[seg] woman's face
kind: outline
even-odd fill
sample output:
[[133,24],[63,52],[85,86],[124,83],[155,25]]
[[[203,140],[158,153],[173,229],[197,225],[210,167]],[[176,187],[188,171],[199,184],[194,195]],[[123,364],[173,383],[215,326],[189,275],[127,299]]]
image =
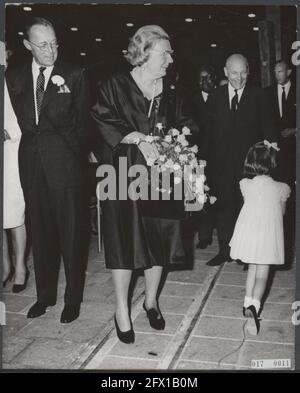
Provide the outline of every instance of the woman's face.
[[169,40],[160,40],[155,43],[153,47],[150,51],[150,55],[148,60],[146,64],[146,67],[149,73],[155,78],[160,78],[166,75],[166,71],[169,65],[169,64],[173,63],[172,55],[173,51],[170,44]]

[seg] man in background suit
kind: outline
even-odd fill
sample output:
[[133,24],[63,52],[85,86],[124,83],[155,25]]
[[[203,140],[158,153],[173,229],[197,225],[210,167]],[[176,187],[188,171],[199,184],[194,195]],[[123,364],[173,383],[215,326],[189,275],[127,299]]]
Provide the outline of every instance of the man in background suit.
[[[193,109],[200,131],[197,143],[199,150],[199,158],[207,160],[208,148],[208,104],[209,96],[212,94],[216,87],[216,74],[213,67],[209,65],[203,65],[199,67],[197,75],[197,88],[193,96]],[[204,249],[212,243],[213,221],[210,209],[208,206],[204,212],[204,210],[198,213],[195,217],[197,221],[198,239],[199,240],[197,245],[200,249]]]
[[292,69],[285,60],[280,60],[275,63],[274,71],[276,83],[266,89],[270,97],[272,104],[274,116],[279,137],[279,149],[277,167],[276,180],[287,183],[291,188],[292,192],[287,204],[284,219],[285,248],[287,261],[291,261],[292,257],[295,235],[295,192],[296,170],[296,85],[291,79]]
[[64,298],[65,306],[61,315],[61,323],[68,323],[76,319],[79,315],[83,293],[86,263],[88,225],[87,220],[87,204],[84,185],[87,143],[86,128],[88,123],[89,103],[89,95],[84,70],[76,66],[57,61],[58,45],[53,25],[43,18],[34,18],[26,28],[26,38],[22,41],[32,55],[32,62],[7,71],[7,81],[13,104],[22,133],[19,151],[20,178],[30,219],[37,294],[37,301],[30,309],[26,317],[31,318],[38,317],[46,312],[46,307],[56,305],[58,278],[61,254],[63,258],[66,280],[66,286]]
[[225,75],[228,79],[228,84],[215,90],[209,101],[209,143],[208,170],[212,195],[218,197],[215,205],[216,221],[219,245],[219,254],[206,264],[215,266],[231,260],[230,255],[229,244],[238,214],[242,205],[242,198],[239,187],[239,182],[243,177],[243,171],[244,161],[249,148],[257,142],[266,139],[273,143],[276,139],[276,132],[271,111],[270,103],[263,89],[252,86],[247,83],[249,68],[247,59],[242,54],[233,54],[228,58],[224,69]]

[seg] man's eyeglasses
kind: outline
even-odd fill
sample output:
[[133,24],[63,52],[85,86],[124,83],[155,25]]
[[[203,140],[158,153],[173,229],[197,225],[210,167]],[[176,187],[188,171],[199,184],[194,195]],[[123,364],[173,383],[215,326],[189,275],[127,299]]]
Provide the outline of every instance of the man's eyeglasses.
[[29,41],[31,40],[27,40],[29,43],[35,46],[40,50],[43,52],[47,51],[50,47],[51,50],[54,50],[58,48],[59,46],[60,45],[56,42],[50,43],[46,42],[41,44],[42,45],[34,44],[36,43]]

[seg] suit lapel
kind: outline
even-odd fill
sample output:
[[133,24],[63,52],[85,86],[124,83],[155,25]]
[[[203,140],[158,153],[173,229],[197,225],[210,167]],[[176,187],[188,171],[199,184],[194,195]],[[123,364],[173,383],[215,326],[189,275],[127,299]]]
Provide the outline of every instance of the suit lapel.
[[23,84],[20,90],[20,94],[16,95],[16,102],[19,107],[22,107],[22,118],[26,113],[26,123],[28,122],[35,125],[35,115],[34,94],[33,79],[31,63],[25,66],[23,76],[20,76],[20,81],[23,81]]
[[[218,104],[221,119],[223,124],[231,124],[232,120],[232,116],[230,108],[228,86],[226,85],[227,86],[220,87],[220,107]],[[221,138],[227,138],[227,131],[226,127],[218,127],[218,137]],[[213,112],[211,116],[214,116]]]

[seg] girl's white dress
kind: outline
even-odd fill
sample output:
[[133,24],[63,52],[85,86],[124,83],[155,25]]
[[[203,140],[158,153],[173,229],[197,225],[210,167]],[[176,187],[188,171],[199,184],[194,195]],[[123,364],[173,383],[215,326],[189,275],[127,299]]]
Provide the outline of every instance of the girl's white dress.
[[25,205],[23,193],[20,182],[18,160],[18,152],[21,135],[21,132],[10,99],[6,84],[5,82],[4,89],[4,128],[9,134],[11,139],[4,141],[4,159],[3,166],[4,164],[3,181],[3,228],[5,229],[17,227],[24,224],[25,214]]
[[279,265],[284,263],[284,244],[283,221],[283,203],[288,199],[290,192],[290,188],[287,184],[275,181],[270,177],[265,175],[257,176],[252,179],[242,179],[240,182],[240,188],[245,201],[237,220],[232,238],[230,242],[231,249],[230,256],[234,259],[239,259],[245,263]]

